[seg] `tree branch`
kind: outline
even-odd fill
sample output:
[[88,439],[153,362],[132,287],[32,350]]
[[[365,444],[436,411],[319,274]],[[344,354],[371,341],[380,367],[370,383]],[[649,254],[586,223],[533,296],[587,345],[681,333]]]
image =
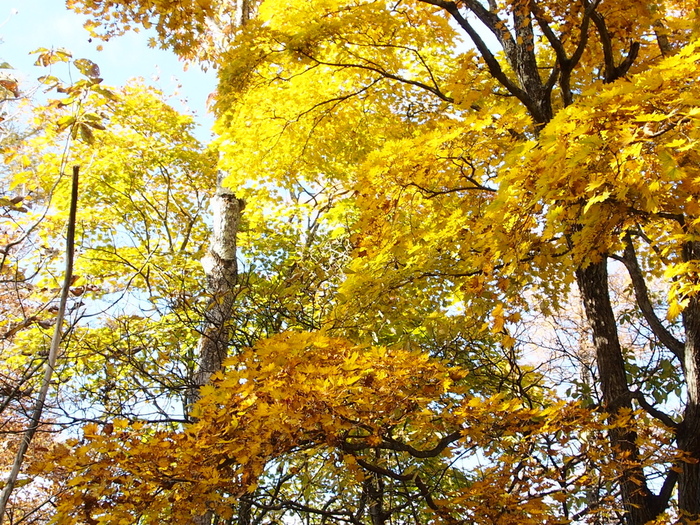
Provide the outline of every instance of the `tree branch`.
[[381,68],[374,65],[351,63],[339,63],[323,61],[305,52],[297,51],[302,55],[318,64],[328,66],[344,68],[353,68],[362,69],[375,72],[383,77],[421,88],[435,95],[443,101],[453,103],[454,99],[446,95],[436,88],[419,81],[405,78],[395,74],[386,71]]
[[636,400],[640,405],[648,414],[662,422],[665,425],[675,431],[679,429],[679,423],[675,422],[669,415],[656,408],[647,401],[642,392],[636,391],[631,393],[631,397]]
[[343,450],[355,452],[368,449],[376,449],[406,452],[416,458],[422,458],[422,459],[435,457],[441,454],[447,446],[460,439],[462,435],[462,431],[456,431],[440,439],[436,446],[428,450],[419,450],[409,445],[395,440],[389,437],[384,437],[384,442],[380,445],[370,445],[362,443],[352,443],[344,442],[342,445]]
[[418,0],[424,3],[445,9],[454,19],[463,30],[467,33],[474,43],[485,62],[492,76],[502,84],[511,94],[515,96],[530,109],[530,106],[526,92],[511,81],[503,71],[500,65],[493,54],[477,32],[460,12],[455,2],[442,0]]
[[591,5],[587,0],[583,0],[583,4],[587,11],[590,11],[590,15],[598,31],[603,49],[605,66],[604,71],[604,83],[611,83],[625,75],[638,55],[640,45],[637,41],[631,44],[627,55],[620,64],[616,66],[614,62],[614,53],[611,38],[603,15],[595,9],[598,3]]
[[442,515],[444,514],[444,509],[441,509],[433,500],[429,490],[418,474],[399,474],[391,470],[378,466],[370,464],[361,458],[357,457],[356,459],[357,463],[368,471],[400,481],[407,482],[409,481],[414,483],[425,500],[428,507]]
[[63,340],[63,333],[62,329],[73,273],[75,232],[78,195],[79,166],[73,166],[71,196],[67,229],[66,250],[66,265],[64,275],[64,279],[56,322],[39,395],[32,413],[30,423],[24,434],[23,438],[17,451],[13,465],[0,497],[0,525],[2,525],[5,515],[6,507],[17,480],[27,451],[40,423],[59,351],[60,346]]
[[654,334],[661,343],[667,348],[683,363],[684,349],[684,343],[675,338],[663,325],[654,311],[653,306],[649,298],[648,290],[635,251],[633,242],[629,234],[624,238],[625,248],[621,260],[627,269],[631,279],[633,286],[637,303],[647,323]]
[[531,4],[532,13],[537,21],[539,26],[556,55],[560,71],[560,83],[562,95],[565,106],[570,105],[573,101],[570,84],[570,80],[572,72],[580,60],[588,40],[588,29],[590,21],[590,10],[585,8],[582,18],[579,30],[580,36],[579,42],[572,56],[568,57],[564,48],[562,41],[558,38],[545,18],[537,3],[533,0]]
[[655,498],[656,507],[660,509],[665,509],[668,507],[669,501],[672,495],[678,480],[678,465],[674,465],[668,471],[658,495]]

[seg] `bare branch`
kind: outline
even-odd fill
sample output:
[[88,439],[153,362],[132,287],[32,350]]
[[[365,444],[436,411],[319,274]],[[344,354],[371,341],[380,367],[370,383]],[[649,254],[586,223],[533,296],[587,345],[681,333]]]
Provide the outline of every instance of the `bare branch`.
[[667,348],[683,363],[684,359],[684,343],[675,338],[663,325],[654,310],[649,297],[648,289],[637,258],[631,236],[628,234],[625,238],[625,249],[621,260],[627,269],[631,279],[633,286],[637,303],[644,317],[653,333],[663,345]]
[[672,419],[669,415],[656,408],[647,401],[642,392],[636,391],[631,393],[631,397],[636,400],[643,409],[650,415],[660,421],[669,428],[675,431],[679,429],[679,424]]

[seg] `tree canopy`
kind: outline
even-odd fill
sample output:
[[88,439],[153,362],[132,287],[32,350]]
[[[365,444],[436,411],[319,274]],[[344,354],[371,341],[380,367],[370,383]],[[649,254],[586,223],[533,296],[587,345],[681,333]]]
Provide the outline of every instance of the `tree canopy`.
[[27,479],[55,482],[54,511],[36,515],[62,524],[233,523],[245,525],[298,521],[308,524],[469,523],[700,523],[700,211],[699,198],[700,40],[696,1],[417,0],[218,0],[191,2],[69,0],[69,7],[87,16],[92,37],[113,38],[128,30],[156,28],[155,42],[189,61],[217,69],[215,141],[205,147],[191,136],[192,121],[169,107],[161,94],[139,83],[117,88],[103,87],[96,63],[40,49],[40,63],[69,62],[83,77],[74,83],[43,77],[61,97],[34,111],[36,120],[27,136],[3,136],[8,189],[3,196],[3,309],[9,313],[3,341],[3,417],[14,430],[23,420],[54,316],[62,252],[56,249],[68,217],[66,166],[79,165],[83,178],[69,328],[65,332],[44,428],[68,428],[27,461]]

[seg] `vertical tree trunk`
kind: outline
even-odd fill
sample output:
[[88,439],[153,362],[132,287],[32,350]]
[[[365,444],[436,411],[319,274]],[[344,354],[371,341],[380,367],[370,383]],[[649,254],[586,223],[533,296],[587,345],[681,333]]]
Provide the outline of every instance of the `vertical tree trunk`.
[[71,198],[70,202],[66,241],[66,265],[57,316],[48,356],[45,366],[39,393],[32,410],[30,422],[22,437],[10,472],[0,493],[0,525],[2,524],[7,513],[7,507],[19,476],[28,449],[40,425],[60,348],[63,341],[63,324],[73,275],[76,220],[77,212],[79,177],[80,166],[74,166],[72,172]]
[[252,521],[252,504],[250,500],[244,499],[239,499],[238,506],[237,519],[236,521],[237,525],[251,525]]
[[241,214],[244,204],[242,200],[236,198],[232,192],[220,187],[212,199],[213,217],[213,231],[207,256],[202,260],[207,280],[207,291],[210,296],[204,315],[204,321],[197,351],[198,368],[194,375],[188,401],[190,405],[198,399],[198,389],[209,383],[212,375],[220,370],[227,353],[230,329],[229,325],[233,309],[237,279],[236,240]]
[[384,482],[379,474],[370,473],[364,482],[364,489],[368,504],[368,513],[370,517],[372,525],[384,525],[388,516],[384,509]]
[[[677,439],[679,447],[682,451],[689,455],[689,461],[682,462],[678,482],[678,494],[680,511],[687,513],[686,520],[700,520],[700,299],[699,295],[692,295],[683,313],[683,322],[686,339],[684,358],[687,392],[687,404],[682,425],[679,430]],[[687,242],[682,256],[685,262],[700,259],[700,242]]]
[[[204,315],[204,321],[197,351],[198,367],[194,375],[186,403],[186,411],[198,400],[200,388],[210,382],[212,375],[222,369],[222,364],[228,352],[230,325],[236,294],[237,275],[237,254],[236,239],[244,202],[236,197],[230,190],[220,187],[212,199],[213,221],[213,231],[207,256],[202,260],[207,280],[207,291],[210,296]],[[194,525],[210,525],[213,520],[213,513],[208,512],[193,518]]]
[[235,23],[237,27],[241,28],[250,20],[251,14],[251,9],[250,0],[237,0],[236,4],[235,19]]
[[[626,377],[625,364],[618,336],[616,320],[611,305],[608,286],[607,261],[604,257],[603,260],[578,269],[576,273],[577,283],[582,297],[587,318],[591,327],[605,409],[610,413],[612,422],[622,409],[632,409],[631,397]],[[654,498],[647,486],[643,471],[638,465],[639,452],[636,444],[637,434],[633,430],[622,427],[610,430],[610,440],[615,453],[615,458],[620,466],[620,476],[621,496],[626,513],[625,520],[628,525],[642,525],[653,519],[657,513],[654,508]]]

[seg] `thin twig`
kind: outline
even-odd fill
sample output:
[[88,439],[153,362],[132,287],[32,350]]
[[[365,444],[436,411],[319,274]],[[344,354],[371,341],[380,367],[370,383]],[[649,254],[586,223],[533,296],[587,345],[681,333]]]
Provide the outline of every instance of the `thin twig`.
[[66,265],[60,303],[53,336],[40,391],[31,418],[30,423],[24,434],[15,458],[12,469],[0,496],[0,525],[2,525],[6,511],[6,507],[19,475],[28,448],[39,426],[61,343],[63,338],[62,327],[73,274],[74,247],[78,192],[79,166],[73,166],[71,196],[66,245]]

